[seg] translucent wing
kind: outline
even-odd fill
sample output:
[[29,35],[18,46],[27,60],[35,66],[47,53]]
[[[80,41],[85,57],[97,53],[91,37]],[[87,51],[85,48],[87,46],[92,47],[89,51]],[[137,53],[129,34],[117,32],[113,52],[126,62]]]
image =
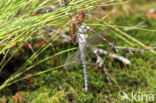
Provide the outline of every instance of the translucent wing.
[[[68,58],[67,59],[65,62],[65,64],[64,69],[68,70],[73,68],[79,65],[80,63],[81,65],[80,54],[80,50],[78,50]],[[87,49],[88,47],[87,51],[86,48],[84,48],[85,50],[84,51],[85,55],[88,54],[89,50],[94,48],[95,46],[99,44],[103,44],[104,43],[100,38],[95,35],[95,36],[88,37],[87,42]]]
[[87,38],[87,45],[94,46],[101,44],[104,44],[104,40],[103,42],[102,39],[101,40],[98,36],[94,35],[95,36],[91,36]]
[[80,58],[80,50],[78,50],[68,58],[67,59],[65,62],[65,64],[64,69],[68,70],[73,68],[77,66],[77,65],[81,63]]

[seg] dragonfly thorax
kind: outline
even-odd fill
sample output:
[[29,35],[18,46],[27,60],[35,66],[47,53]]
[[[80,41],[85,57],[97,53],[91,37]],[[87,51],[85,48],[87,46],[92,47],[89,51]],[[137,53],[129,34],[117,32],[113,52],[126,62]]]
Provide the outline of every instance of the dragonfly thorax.
[[79,26],[77,34],[78,43],[82,43],[82,44],[87,42],[87,40],[88,36],[86,32],[87,30],[87,28],[86,27],[82,25],[83,26]]

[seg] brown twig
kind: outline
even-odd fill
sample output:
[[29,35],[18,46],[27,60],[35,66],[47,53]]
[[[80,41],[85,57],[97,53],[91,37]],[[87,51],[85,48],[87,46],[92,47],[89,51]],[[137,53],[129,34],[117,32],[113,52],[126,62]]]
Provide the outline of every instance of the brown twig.
[[109,85],[113,85],[112,84],[110,80],[109,75],[106,69],[107,68],[104,68],[102,69],[106,76],[106,78],[108,82]]
[[108,73],[109,76],[114,82],[119,89],[122,90],[120,86],[116,80],[109,74]]
[[65,1],[61,1],[55,6],[53,6],[45,10],[41,9],[38,10],[32,13],[31,16],[35,15],[42,14],[54,11],[56,9],[65,3],[63,2]]
[[[126,58],[122,56],[117,55],[112,53],[108,53],[110,52],[104,50],[100,48],[94,47],[92,50],[95,55],[96,55],[100,54],[98,53],[110,56],[113,58],[117,59],[121,61],[126,64],[131,64],[131,62]],[[103,64],[103,61],[99,61],[102,62],[99,64]]]
[[115,46],[116,49],[124,50],[130,52],[143,52],[148,50],[152,50],[156,49],[156,47],[149,47],[144,49],[140,49],[130,48],[126,48],[118,46]]
[[88,26],[86,26],[88,30],[89,30],[99,37],[100,38],[109,45],[116,50],[116,51],[121,50],[127,51],[131,53],[134,52],[143,52],[148,50],[152,50],[156,49],[156,47],[150,47],[142,49],[134,48],[127,48],[119,46],[117,46],[112,43],[106,39],[100,34],[96,32],[96,31],[92,29]]
[[52,32],[58,34],[61,39],[61,40],[65,41],[72,40],[71,37],[63,33],[64,34],[61,33],[57,30],[47,26],[46,26],[42,28],[49,32]]
[[112,84],[110,80],[110,77],[121,91],[121,88],[115,79],[109,74],[108,73],[106,69],[106,67],[105,69],[103,62],[104,64],[103,60],[99,55],[99,53],[105,54],[105,55],[114,57],[115,58],[121,60],[126,63],[128,64],[129,63],[130,65],[130,61],[127,59],[123,57],[119,56],[116,55],[106,51],[102,49],[97,48],[93,48],[95,49],[92,49],[94,54],[95,54],[97,59],[96,64],[99,68],[101,68],[104,73],[105,73],[106,77],[107,80],[109,85],[113,85]]
[[[29,43],[27,43],[27,44],[29,48],[32,52],[34,55],[35,52],[31,44]],[[39,58],[37,56],[36,59],[37,63],[39,60]]]

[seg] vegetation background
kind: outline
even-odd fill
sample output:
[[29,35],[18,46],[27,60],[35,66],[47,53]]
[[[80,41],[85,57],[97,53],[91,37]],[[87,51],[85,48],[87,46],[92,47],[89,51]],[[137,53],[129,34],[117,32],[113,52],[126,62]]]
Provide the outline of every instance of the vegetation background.
[[[69,26],[71,19],[67,13],[69,13],[75,16],[82,10],[87,10],[86,17],[83,23],[89,26],[97,32],[101,34],[110,41],[115,43],[115,45],[130,48],[139,48],[139,49],[156,46],[156,7],[156,0],[86,0],[68,0],[66,5],[60,2],[62,0],[0,0],[0,103],[30,103],[69,103],[67,102],[76,103],[112,103],[131,102],[121,99],[123,91],[130,96],[132,91],[136,93],[155,94],[156,92],[156,51],[152,50],[141,52],[135,52],[131,53],[126,51],[120,50],[116,52],[110,48],[113,48],[104,42],[97,46],[103,49],[124,57],[131,61],[131,65],[127,65],[120,61],[109,56],[106,61],[105,66],[107,72],[93,65],[87,65],[88,70],[89,92],[86,94],[84,90],[84,83],[82,66],[81,65],[74,69],[68,70],[69,71],[63,69],[65,60],[76,51],[78,45],[74,45],[70,39],[70,30]],[[96,56],[89,51],[89,55],[86,60],[91,64],[96,64]],[[106,55],[100,55],[105,61]],[[143,103],[146,101],[134,101],[137,103]],[[89,36],[94,35],[94,34],[88,31]]]

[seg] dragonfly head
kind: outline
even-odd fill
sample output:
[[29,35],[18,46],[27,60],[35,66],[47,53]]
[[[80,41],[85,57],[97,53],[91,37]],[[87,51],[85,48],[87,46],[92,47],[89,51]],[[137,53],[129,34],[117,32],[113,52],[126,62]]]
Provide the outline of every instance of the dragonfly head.
[[87,27],[83,25],[80,25],[78,29],[78,31],[82,33],[86,33],[87,29]]

